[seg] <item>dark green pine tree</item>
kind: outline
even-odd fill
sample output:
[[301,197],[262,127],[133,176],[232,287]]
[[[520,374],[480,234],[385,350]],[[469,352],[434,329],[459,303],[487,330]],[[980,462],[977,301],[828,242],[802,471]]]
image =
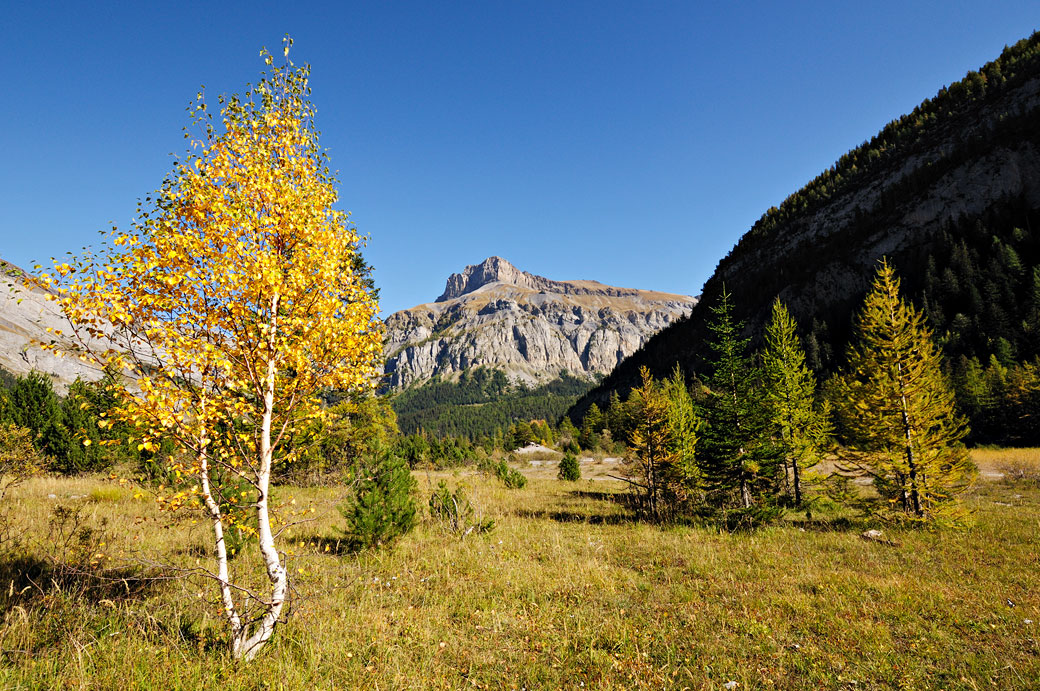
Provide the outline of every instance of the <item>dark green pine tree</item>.
[[779,450],[770,438],[769,412],[760,388],[760,371],[747,351],[749,339],[741,337],[742,324],[733,320],[730,296],[723,287],[721,302],[710,309],[714,316],[708,325],[713,335],[709,344],[713,353],[712,374],[706,382],[708,393],[700,412],[705,425],[698,448],[698,457],[710,503],[721,508],[735,507],[745,509],[765,503],[774,493],[777,488],[781,465]]
[[53,389],[50,379],[37,371],[31,371],[25,376],[19,378],[7,393],[7,415],[14,424],[32,431],[35,445],[39,451],[50,457],[59,470],[65,470],[64,466],[68,458],[71,435],[62,423],[61,401]]
[[348,523],[346,534],[356,548],[367,548],[387,545],[413,528],[416,521],[416,508],[414,497],[416,482],[410,472],[408,464],[400,457],[388,450],[377,450],[359,465],[357,490],[351,500],[338,508]]
[[587,449],[594,449],[599,447],[602,439],[601,435],[605,422],[604,416],[597,405],[594,402],[587,411],[583,420],[578,441],[582,448]]
[[57,468],[60,472],[77,472],[102,470],[109,464],[112,456],[101,443],[102,439],[98,415],[99,386],[77,379],[70,387],[67,395],[60,405],[60,419],[67,436],[65,447],[66,453]]
[[568,481],[577,481],[581,479],[581,474],[579,462],[574,453],[567,451],[560,462],[558,468],[558,479]]

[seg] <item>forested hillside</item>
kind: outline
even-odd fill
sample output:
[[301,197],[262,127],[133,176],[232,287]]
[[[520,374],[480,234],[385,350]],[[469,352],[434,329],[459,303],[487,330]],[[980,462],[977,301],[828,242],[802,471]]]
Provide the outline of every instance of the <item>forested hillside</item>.
[[440,436],[451,435],[470,439],[489,438],[504,432],[516,421],[545,420],[554,424],[580,396],[589,390],[594,383],[562,372],[556,380],[534,388],[511,383],[502,371],[482,368],[462,372],[458,381],[446,381],[436,377],[425,385],[406,390],[393,397],[392,402],[402,433],[409,434],[421,430]]
[[925,312],[944,351],[947,370],[954,380],[961,409],[969,415],[975,442],[1033,443],[1030,424],[1040,352],[1040,36],[1035,34],[1005,49],[999,58],[950,85],[849,153],[777,207],[769,209],[716,268],[690,318],[664,330],[623,363],[571,410],[576,420],[593,401],[603,405],[614,391],[626,392],[636,385],[638,368],[644,365],[661,378],[678,362],[688,375],[705,376],[706,317],[725,287],[732,295],[735,316],[747,324],[746,333],[758,344],[773,299],[780,296],[798,322],[812,366],[822,382],[843,365],[855,307],[861,302],[878,259],[886,255],[902,277],[905,294]]

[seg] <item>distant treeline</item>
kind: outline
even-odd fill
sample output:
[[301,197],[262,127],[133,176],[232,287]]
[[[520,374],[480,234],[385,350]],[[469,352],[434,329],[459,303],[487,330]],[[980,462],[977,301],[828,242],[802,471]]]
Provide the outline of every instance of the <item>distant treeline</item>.
[[423,430],[438,437],[453,436],[474,440],[501,437],[518,421],[545,420],[556,423],[579,397],[590,389],[593,382],[562,372],[554,381],[533,388],[511,383],[501,370],[478,368],[462,373],[458,381],[446,381],[437,376],[420,386],[405,390],[393,397],[391,404],[397,415],[398,426],[403,434],[410,434]]

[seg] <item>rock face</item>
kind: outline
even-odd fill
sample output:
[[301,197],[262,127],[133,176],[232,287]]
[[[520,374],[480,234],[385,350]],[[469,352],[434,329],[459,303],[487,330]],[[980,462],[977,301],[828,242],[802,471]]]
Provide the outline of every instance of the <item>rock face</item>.
[[43,351],[38,343],[49,343],[55,338],[47,328],[68,330],[68,324],[56,310],[54,304],[46,300],[46,293],[26,280],[25,274],[21,269],[0,260],[0,366],[13,373],[23,375],[34,369],[51,377],[56,390],[63,393],[78,376],[88,380],[100,379],[101,373],[98,369],[71,356],[60,357],[51,351]]
[[651,335],[688,314],[696,303],[695,298],[658,292],[610,287],[594,281],[555,281],[522,271],[500,257],[491,257],[448,278],[444,293],[434,302],[395,313],[387,318],[385,347],[387,384],[396,389],[425,381],[436,374],[449,377],[468,368],[483,366],[501,369],[514,381],[534,383],[555,379],[562,370],[582,377],[607,372],[642,346]]

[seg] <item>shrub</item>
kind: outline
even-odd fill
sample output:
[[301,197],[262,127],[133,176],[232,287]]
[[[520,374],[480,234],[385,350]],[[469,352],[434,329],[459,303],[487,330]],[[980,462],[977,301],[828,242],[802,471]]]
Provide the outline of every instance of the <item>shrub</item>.
[[1024,460],[1016,459],[1000,462],[997,466],[997,470],[1002,473],[1004,482],[1011,484],[1023,484],[1027,485],[1040,486],[1040,465],[1035,464]]
[[504,460],[497,463],[490,460],[484,460],[477,467],[487,475],[495,477],[502,481],[505,486],[510,489],[521,489],[525,487],[527,483],[527,478],[520,472],[510,467]]
[[432,494],[429,503],[430,514],[432,519],[441,523],[450,531],[463,537],[475,531],[479,533],[490,531],[494,526],[493,520],[480,518],[466,496],[464,488],[460,485],[453,492],[449,490],[445,481],[441,480]]
[[572,452],[566,452],[559,464],[558,475],[558,479],[569,481],[576,481],[581,479],[581,474],[578,460]]
[[13,519],[8,513],[7,494],[27,479],[38,472],[46,462],[33,445],[33,435],[30,430],[7,422],[0,422],[0,548],[10,548],[21,536],[23,522]]
[[340,508],[340,512],[347,520],[348,526],[345,532],[354,547],[359,548],[377,547],[390,543],[413,528],[415,524],[416,509],[413,495],[416,485],[405,460],[390,452],[379,451],[360,467],[358,487],[353,498]]

